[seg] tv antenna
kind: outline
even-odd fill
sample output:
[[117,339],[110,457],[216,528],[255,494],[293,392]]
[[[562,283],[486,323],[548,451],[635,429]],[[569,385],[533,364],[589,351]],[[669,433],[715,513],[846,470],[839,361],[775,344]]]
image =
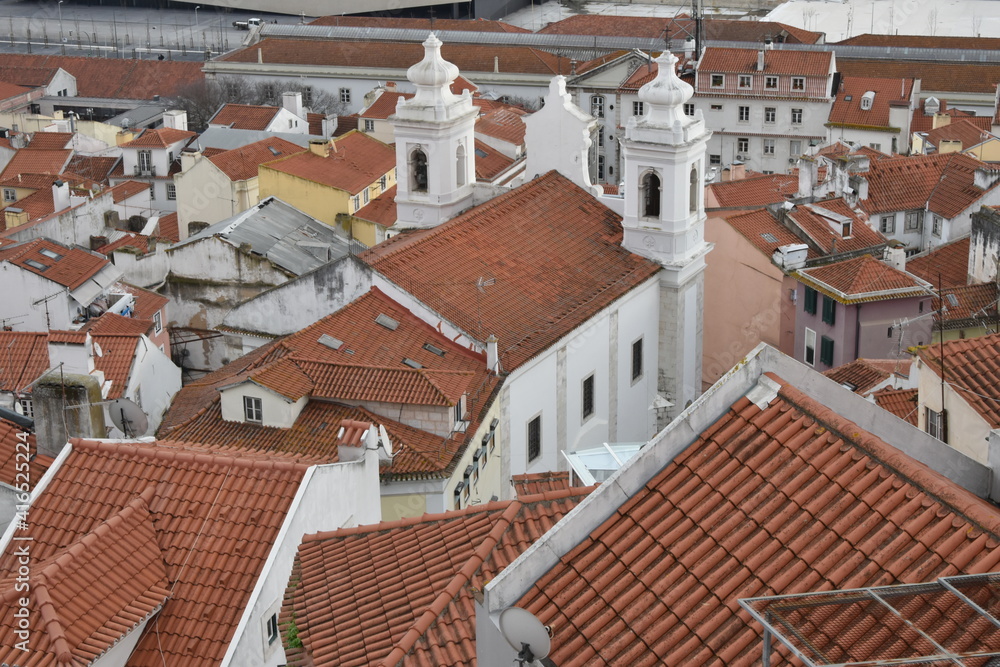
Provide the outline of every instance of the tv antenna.
[[551,665],[551,661],[545,660],[551,649],[550,628],[542,624],[540,620],[527,610],[517,607],[509,607],[501,612],[499,619],[499,625],[501,633],[510,646],[518,651],[515,660],[520,666],[531,665],[538,661]]
[[32,302],[32,306],[36,306],[40,304],[44,304],[46,316],[46,329],[51,329],[50,316],[48,302],[64,292],[60,291],[41,298]]

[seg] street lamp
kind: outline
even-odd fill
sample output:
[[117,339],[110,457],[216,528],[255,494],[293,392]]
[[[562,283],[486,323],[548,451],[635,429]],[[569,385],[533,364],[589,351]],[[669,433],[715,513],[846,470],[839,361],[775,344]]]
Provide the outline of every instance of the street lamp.
[[61,5],[63,4],[63,0],[59,0],[57,6],[58,10],[60,42],[62,43],[64,41],[63,34],[63,29],[61,9]]

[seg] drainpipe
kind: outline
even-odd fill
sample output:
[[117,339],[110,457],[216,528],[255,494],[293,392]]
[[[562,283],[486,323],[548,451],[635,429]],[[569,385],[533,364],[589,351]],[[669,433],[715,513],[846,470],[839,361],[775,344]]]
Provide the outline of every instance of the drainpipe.
[[861,334],[860,316],[862,305],[862,304],[856,304],[856,312],[855,335],[855,343],[854,358],[857,359],[860,357],[860,332]]

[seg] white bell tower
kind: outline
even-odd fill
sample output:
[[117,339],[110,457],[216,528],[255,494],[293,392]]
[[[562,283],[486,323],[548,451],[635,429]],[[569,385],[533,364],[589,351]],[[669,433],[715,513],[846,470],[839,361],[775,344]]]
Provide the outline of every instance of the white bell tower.
[[666,51],[658,60],[657,78],[640,88],[638,95],[644,106],[644,116],[629,119],[623,144],[625,202],[623,246],[661,264],[660,287],[658,393],[672,404],[661,417],[659,427],[676,416],[701,392],[701,386],[705,256],[712,247],[704,241],[705,212],[703,182],[707,144],[712,132],[706,128],[700,110],[693,116],[685,115],[683,106],[693,95],[693,87],[676,76],[677,57]]
[[452,94],[450,87],[459,74],[457,66],[444,60],[440,54],[442,42],[432,33],[423,44],[425,51],[424,59],[409,68],[406,76],[416,88],[416,95],[408,100],[401,99],[394,115],[389,118],[394,127],[397,171],[397,226],[404,228],[427,228],[436,226],[472,205],[475,179],[475,160],[474,127],[478,112],[467,90],[461,95]]

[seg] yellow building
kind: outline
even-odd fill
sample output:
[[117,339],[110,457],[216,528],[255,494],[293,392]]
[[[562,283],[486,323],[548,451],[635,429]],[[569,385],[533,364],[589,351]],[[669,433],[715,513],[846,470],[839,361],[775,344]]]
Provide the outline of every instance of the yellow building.
[[310,141],[309,150],[261,165],[259,171],[259,189],[261,198],[275,196],[313,217],[333,227],[339,226],[350,237],[370,246],[378,242],[377,225],[353,217],[356,213],[396,184],[395,170],[396,156],[393,148],[358,131],[352,131],[330,142]]

